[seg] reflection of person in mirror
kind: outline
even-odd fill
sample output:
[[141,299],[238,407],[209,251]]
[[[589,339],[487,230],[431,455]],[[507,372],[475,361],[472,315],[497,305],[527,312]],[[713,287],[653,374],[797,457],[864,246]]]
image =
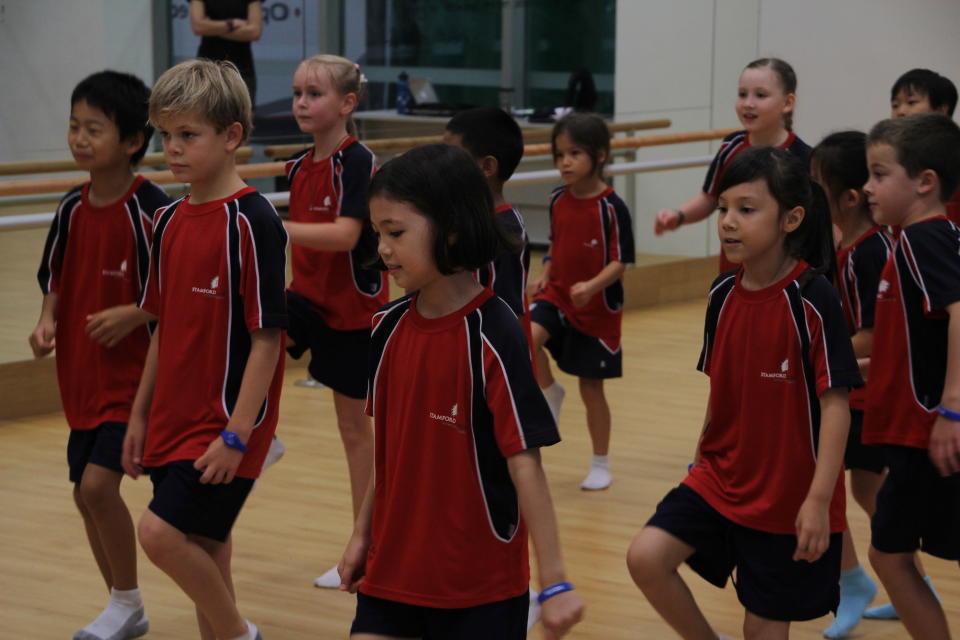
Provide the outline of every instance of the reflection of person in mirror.
[[229,60],[235,64],[248,88],[252,105],[256,107],[256,76],[251,43],[261,39],[263,19],[261,0],[190,0],[190,19],[193,32],[202,38],[196,57],[214,60]]

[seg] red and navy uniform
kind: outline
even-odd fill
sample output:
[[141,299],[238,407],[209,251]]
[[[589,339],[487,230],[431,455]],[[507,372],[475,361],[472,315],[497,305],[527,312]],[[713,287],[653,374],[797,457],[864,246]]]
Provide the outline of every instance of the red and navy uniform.
[[947,333],[949,317],[944,308],[960,300],[960,228],[945,217],[938,217],[903,228],[883,272],[878,291],[864,429],[864,442],[928,449],[931,429],[937,417],[936,407],[942,395],[947,363]]
[[[816,467],[820,421],[819,397],[829,389],[859,387],[862,382],[835,288],[822,276],[811,277],[801,260],[788,276],[769,287],[751,292],[740,285],[741,273],[721,275],[712,285],[706,317],[704,345],[698,368],[710,376],[710,423],[701,440],[699,462],[683,482],[726,518],[742,526],[774,534],[796,534],[796,516],[807,495]],[[838,474],[830,507],[830,532],[845,530],[843,472]]]
[[960,189],[958,189],[950,200],[946,204],[946,212],[949,219],[956,224],[960,225]]
[[[363,268],[364,261],[369,257],[356,248],[350,251],[320,251],[293,244],[292,249],[292,280],[290,289],[308,300],[330,329],[345,331],[369,328],[371,315],[389,300],[386,272]],[[286,163],[286,173],[291,184],[290,191],[289,221],[302,223],[332,223],[339,216],[353,217],[366,225],[370,217],[365,194],[370,181],[377,168],[375,154],[352,137],[348,137],[329,158],[313,162],[313,148],[307,149]]]
[[[141,307],[158,316],[158,364],[144,452],[144,467],[159,467],[174,461],[198,459],[226,426],[236,405],[251,346],[251,333],[259,329],[285,328],[287,321],[285,302],[285,252],[287,237],[274,207],[250,186],[226,198],[195,205],[185,198],[156,213],[149,279]],[[243,478],[258,477],[276,426],[284,358],[280,358],[236,476]]]
[[[875,301],[882,271],[892,250],[892,241],[880,226],[874,226],[848,247],[837,249],[837,282],[848,330],[851,336],[862,329],[872,329],[874,322]],[[850,409],[863,410],[866,397],[866,387],[853,390],[849,396]]]
[[572,304],[569,291],[573,284],[591,279],[613,261],[631,263],[635,261],[632,225],[629,212],[623,201],[609,187],[596,197],[578,198],[570,194],[568,186],[553,191],[550,205],[552,261],[547,286],[536,298],[546,300],[561,310],[572,326],[583,334],[603,340],[611,351],[619,350],[624,296],[622,279],[618,279],[592,298],[583,307],[576,307]]
[[404,297],[383,308],[373,319],[367,412],[375,417],[375,485],[370,545],[362,594],[418,606],[442,608],[472,607],[521,595],[528,590],[529,575],[526,528],[520,516],[517,493],[509,475],[506,459],[525,450],[559,442],[557,428],[533,375],[528,348],[514,314],[502,300],[486,288],[461,310],[436,319],[423,318],[416,309],[417,295]]
[[517,252],[503,252],[491,263],[477,270],[476,277],[481,285],[492,288],[493,292],[505,301],[518,318],[527,315],[526,290],[530,261],[529,241],[522,216],[516,208],[509,204],[503,204],[496,208],[496,215],[506,234],[522,243],[522,248]]
[[106,422],[127,422],[138,385],[150,338],[147,326],[138,327],[113,348],[104,348],[86,335],[87,316],[114,306],[137,303],[143,290],[149,265],[150,237],[154,210],[169,204],[170,198],[155,184],[138,175],[126,194],[113,204],[98,208],[89,202],[89,183],[72,189],[61,200],[48,234],[38,275],[40,287],[44,294],[55,293],[59,295],[56,313],[56,362],[64,413],[70,427],[75,430],[91,430]]
[[[718,188],[721,176],[730,162],[735,156],[751,147],[749,133],[745,131],[738,131],[728,135],[722,140],[721,145],[709,167],[703,184],[702,191],[715,200],[719,197]],[[808,162],[812,149],[793,132],[789,132],[788,138],[777,148],[783,149],[801,158],[804,162]],[[719,259],[721,273],[736,269],[740,266],[729,261],[721,249]]]

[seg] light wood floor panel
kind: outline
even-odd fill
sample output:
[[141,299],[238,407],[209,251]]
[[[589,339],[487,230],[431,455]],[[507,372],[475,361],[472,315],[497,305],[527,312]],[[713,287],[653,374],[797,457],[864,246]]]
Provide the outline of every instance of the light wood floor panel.
[[[586,493],[577,489],[589,459],[589,444],[575,379],[559,375],[568,392],[561,419],[564,442],[544,452],[570,576],[587,603],[587,619],[568,637],[579,640],[667,639],[675,637],[630,582],[623,559],[629,540],[652,513],[658,500],[683,477],[702,419],[708,381],[693,369],[699,352],[702,328],[702,302],[630,312],[625,321],[625,377],[607,385],[614,418],[613,462],[614,484],[607,492]],[[283,390],[280,433],[287,446],[286,458],[266,473],[254,491],[235,529],[235,574],[242,612],[260,625],[267,640],[346,639],[355,601],[351,596],[312,588],[312,579],[337,561],[351,529],[346,468],[335,424],[330,391],[293,386],[304,370],[290,369]],[[105,595],[71,500],[64,455],[67,431],[60,414],[0,423],[0,639],[65,639],[97,615]],[[141,556],[141,582],[153,628],[151,640],[196,638],[192,607],[171,581]],[[742,613],[732,589],[716,590],[683,569],[693,591],[718,631],[738,637]],[[924,557],[956,631],[960,631],[960,582],[956,565]],[[899,623],[864,621],[852,638],[888,640],[907,637]],[[141,513],[150,497],[150,480],[124,481],[123,492],[135,515]],[[794,625],[793,639],[819,639],[828,618]],[[852,524],[864,557],[869,532],[866,519],[853,508]]]

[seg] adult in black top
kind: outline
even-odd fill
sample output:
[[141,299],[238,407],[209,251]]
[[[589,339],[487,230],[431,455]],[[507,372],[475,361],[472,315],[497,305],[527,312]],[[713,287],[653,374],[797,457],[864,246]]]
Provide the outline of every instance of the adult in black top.
[[255,107],[256,87],[256,77],[251,43],[258,40],[262,32],[262,9],[261,0],[190,0],[190,19],[193,32],[202,37],[197,57],[215,60],[229,60],[236,65],[249,90],[251,102]]

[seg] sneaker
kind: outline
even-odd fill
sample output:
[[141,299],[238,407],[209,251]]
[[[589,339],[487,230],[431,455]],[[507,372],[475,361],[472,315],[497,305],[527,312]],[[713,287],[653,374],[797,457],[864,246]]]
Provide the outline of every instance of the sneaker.
[[274,436],[272,440],[267,454],[264,460],[263,466],[261,471],[265,470],[280,460],[285,453],[285,447],[282,441],[278,437]]
[[596,466],[591,466],[588,476],[582,481],[580,486],[582,490],[591,491],[597,491],[606,489],[612,484],[612,476],[608,468]]
[[149,621],[145,614],[145,610],[142,607],[137,610],[111,635],[107,637],[103,637],[85,629],[81,629],[74,634],[73,640],[132,640],[145,635],[149,629]]
[[338,571],[338,567],[335,566],[314,580],[314,586],[318,588],[339,589],[341,582],[341,578]]
[[542,391],[550,409],[556,423],[559,425],[559,417],[560,411],[565,395],[565,390],[556,380],[551,386],[543,389]]

